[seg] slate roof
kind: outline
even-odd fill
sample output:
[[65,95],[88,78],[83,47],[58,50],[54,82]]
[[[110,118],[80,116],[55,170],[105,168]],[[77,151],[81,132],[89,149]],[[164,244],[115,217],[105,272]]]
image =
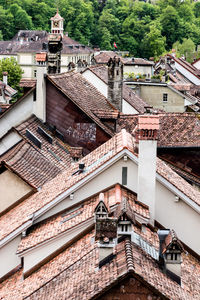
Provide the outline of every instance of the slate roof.
[[[158,147],[200,147],[200,119],[198,113],[159,113],[158,115],[160,119],[160,127],[159,132]],[[120,114],[120,118],[118,120],[118,131],[124,128],[129,132],[133,134],[136,129],[136,126],[138,122],[138,116]]]
[[[52,136],[53,143],[51,144],[42,136],[37,132],[38,127],[44,129],[46,133],[50,134],[46,127],[34,116],[31,116],[28,120],[23,122],[14,129],[21,135],[22,139],[20,142],[0,157],[0,162],[19,176],[29,184],[35,188],[42,186],[46,182],[52,179],[56,176],[63,170],[67,167],[71,166],[72,160],[69,151],[66,146],[63,146],[63,143],[56,138]],[[37,137],[41,141],[42,145],[41,149],[36,146],[31,140],[26,137],[26,131],[27,129]]]
[[117,112],[113,105],[89,82],[84,78],[81,74],[74,71],[63,73],[62,74],[50,75],[47,77],[51,83],[52,83],[60,90],[79,107],[84,112],[99,126],[107,133],[111,136],[113,135],[112,131],[100,121],[100,119],[92,112],[99,109],[107,111],[111,113]]
[[[123,84],[123,99],[124,99],[133,107],[140,113],[144,113],[145,111],[145,107],[149,105],[148,104],[138,96],[137,96],[135,92],[125,84]],[[92,72],[105,83],[107,84],[108,82],[108,71],[106,66],[99,65],[101,66],[92,66],[86,69],[85,71],[89,70],[90,71]]]
[[[119,282],[124,276],[129,274],[147,283],[168,299],[179,300],[191,300],[198,299],[200,291],[200,262],[190,254],[186,252],[182,254],[181,275],[181,286],[176,283],[163,273],[159,267],[157,259],[153,258],[149,252],[148,247],[153,247],[154,251],[158,251],[159,247],[159,243],[158,234],[151,229],[147,227],[143,230],[138,225],[133,225],[133,229],[143,244],[132,242],[126,240],[118,243],[114,249],[114,257],[99,269],[99,262],[98,245],[95,241],[94,236],[94,230],[75,241],[59,254],[52,258],[45,264],[22,281],[22,271],[20,270],[3,282],[0,288],[0,292],[2,299],[10,300],[35,299],[52,299],[56,298],[61,299],[84,299],[88,300],[102,293],[115,283]],[[73,218],[76,224],[77,215],[71,218],[69,226],[74,227]],[[91,207],[91,199],[88,199],[84,205]],[[112,206],[116,200],[110,195],[111,200],[110,205]],[[131,201],[130,204],[134,206],[135,201]],[[44,222],[37,226],[44,226]],[[33,230],[30,236],[35,234]],[[91,216],[86,214],[87,219]],[[54,220],[53,216],[50,220]],[[46,226],[49,226],[48,221]]]
[[[42,189],[25,200],[6,214],[0,218],[0,240],[7,236],[19,227],[29,221],[32,214],[38,211],[57,197],[82,180],[87,178],[90,174],[123,150],[127,149],[134,154],[134,143],[132,135],[123,130],[122,131],[79,161],[85,164],[85,172],[79,173],[72,175],[78,168],[78,164],[75,164],[71,167],[57,175],[55,178],[43,185]],[[157,164],[157,172],[188,197],[198,205],[200,205],[200,192],[196,191],[193,187],[173,171],[163,162],[158,159]],[[8,220],[10,221],[8,225]]]
[[[43,43],[48,43],[48,33],[44,31],[42,31],[20,30],[11,41],[0,41],[0,54],[7,54],[28,53],[32,53],[34,54],[42,51],[43,49]],[[63,42],[63,49],[61,53],[64,54],[90,54],[94,51],[92,49],[84,45],[83,45],[76,41],[65,35],[63,35],[62,44]],[[24,39],[23,43],[19,42],[22,37]]]

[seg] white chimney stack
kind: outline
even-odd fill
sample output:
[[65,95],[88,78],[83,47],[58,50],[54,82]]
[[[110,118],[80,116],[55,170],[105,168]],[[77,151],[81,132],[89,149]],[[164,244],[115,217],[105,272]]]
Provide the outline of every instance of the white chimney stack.
[[7,86],[8,83],[7,82],[8,75],[8,72],[3,72],[3,84],[4,82]]
[[143,203],[149,207],[150,215],[150,223],[154,226],[155,214],[155,199],[156,177],[156,169],[157,147],[157,139],[159,128],[159,117],[155,115],[144,115],[140,116],[139,115],[138,124],[139,153],[138,176],[138,200]]
[[[46,122],[46,81],[45,76],[47,72],[46,63],[46,61],[43,61],[43,64],[38,64],[41,63],[37,60],[37,56],[36,58],[37,62],[37,70],[36,77],[37,81],[36,88],[36,100],[34,104],[34,113],[42,122]],[[42,53],[41,55],[46,55],[46,53]]]

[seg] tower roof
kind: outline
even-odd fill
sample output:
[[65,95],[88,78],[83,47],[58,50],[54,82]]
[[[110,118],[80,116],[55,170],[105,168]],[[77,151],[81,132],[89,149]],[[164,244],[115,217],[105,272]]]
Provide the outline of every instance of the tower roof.
[[63,20],[65,19],[61,17],[58,11],[58,8],[57,11],[54,17],[51,18],[51,20],[54,20],[52,21],[57,20]]

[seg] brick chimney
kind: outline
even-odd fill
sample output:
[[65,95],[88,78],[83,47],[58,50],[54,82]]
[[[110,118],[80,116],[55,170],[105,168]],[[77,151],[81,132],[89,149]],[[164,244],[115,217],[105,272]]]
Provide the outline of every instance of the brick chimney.
[[149,206],[150,216],[150,223],[154,226],[155,212],[155,197],[156,175],[156,168],[157,146],[157,140],[159,128],[159,117],[155,115],[150,115],[146,114],[146,115],[139,116],[138,121],[138,130],[139,152],[138,175],[138,200],[143,203]]
[[4,82],[6,86],[8,84],[7,81],[8,76],[8,72],[3,72],[3,84]]
[[115,56],[114,58],[110,58],[108,62],[108,100],[121,112],[122,112],[122,108],[123,90],[123,65],[120,59]]

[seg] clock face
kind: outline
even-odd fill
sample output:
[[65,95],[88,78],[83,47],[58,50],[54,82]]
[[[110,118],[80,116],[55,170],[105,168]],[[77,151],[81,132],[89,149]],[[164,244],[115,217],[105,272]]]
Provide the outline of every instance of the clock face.
[[59,22],[58,21],[54,21],[53,25],[55,26],[53,27],[57,27],[55,28],[59,27]]

